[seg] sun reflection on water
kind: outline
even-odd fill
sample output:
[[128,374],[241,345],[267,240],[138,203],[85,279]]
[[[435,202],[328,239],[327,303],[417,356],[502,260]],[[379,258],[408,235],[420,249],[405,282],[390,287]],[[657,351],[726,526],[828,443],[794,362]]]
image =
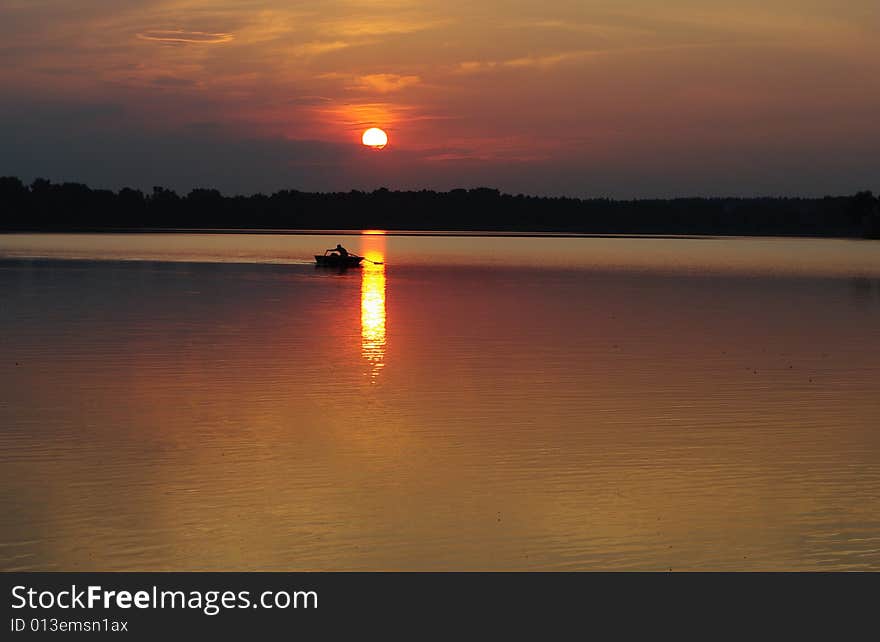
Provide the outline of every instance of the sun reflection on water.
[[371,366],[370,375],[374,381],[384,365],[386,341],[386,284],[384,260],[383,252],[370,250],[365,253],[366,260],[362,272],[361,299],[361,317],[362,355]]

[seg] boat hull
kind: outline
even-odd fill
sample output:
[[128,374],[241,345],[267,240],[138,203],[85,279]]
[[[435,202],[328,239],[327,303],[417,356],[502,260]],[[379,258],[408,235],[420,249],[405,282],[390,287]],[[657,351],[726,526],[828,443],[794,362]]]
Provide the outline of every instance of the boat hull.
[[316,265],[322,267],[343,267],[347,268],[360,267],[364,257],[355,256],[351,255],[344,257],[337,255],[315,255]]

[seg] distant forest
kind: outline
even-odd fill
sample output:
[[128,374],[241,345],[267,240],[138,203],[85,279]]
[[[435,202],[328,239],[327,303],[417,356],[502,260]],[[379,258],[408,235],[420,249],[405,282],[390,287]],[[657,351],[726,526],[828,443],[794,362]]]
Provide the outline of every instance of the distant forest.
[[41,178],[28,185],[13,176],[0,178],[0,231],[52,231],[190,229],[354,229],[549,232],[631,234],[782,235],[880,238],[880,200],[868,191],[849,196],[814,198],[696,198],[621,200],[509,195],[492,188],[456,189],[447,192],[378,190],[323,193],[282,190],[269,195],[225,196],[215,189],[194,189],[184,196],[158,186],[150,193],[124,188],[116,192],[74,183],[54,183]]

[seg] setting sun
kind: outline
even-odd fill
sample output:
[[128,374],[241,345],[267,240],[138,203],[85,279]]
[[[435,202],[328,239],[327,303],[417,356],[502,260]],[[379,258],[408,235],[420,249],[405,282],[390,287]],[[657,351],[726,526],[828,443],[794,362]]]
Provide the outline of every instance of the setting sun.
[[362,136],[362,141],[363,145],[377,149],[382,149],[388,144],[388,137],[385,131],[379,128],[374,127],[366,130]]

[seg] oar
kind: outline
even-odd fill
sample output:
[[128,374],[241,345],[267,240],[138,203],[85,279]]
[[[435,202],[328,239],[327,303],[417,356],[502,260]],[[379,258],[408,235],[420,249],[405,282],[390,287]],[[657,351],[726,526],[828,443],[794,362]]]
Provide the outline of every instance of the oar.
[[379,262],[371,260],[365,257],[356,257],[369,262],[375,265],[382,265],[385,263],[383,262]]

